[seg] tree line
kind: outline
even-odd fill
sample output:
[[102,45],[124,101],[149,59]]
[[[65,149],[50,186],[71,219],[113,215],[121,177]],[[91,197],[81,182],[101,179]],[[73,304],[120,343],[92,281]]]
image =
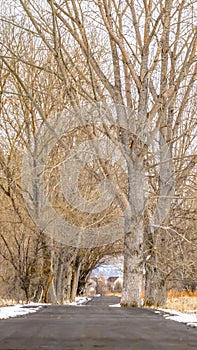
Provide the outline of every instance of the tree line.
[[[66,300],[72,300],[83,287],[91,271],[105,256],[124,254],[124,278],[121,306],[142,306],[141,294],[145,288],[145,305],[161,305],[165,303],[167,288],[184,280],[195,282],[196,270],[196,102],[196,34],[195,1],[155,0],[132,1],[114,0],[88,1],[72,0],[63,2],[53,0],[39,1],[12,0],[1,8],[1,87],[0,100],[1,126],[0,140],[1,192],[1,215],[0,250],[2,287],[5,293],[25,294],[26,299],[30,299],[62,303]],[[56,238],[58,227],[53,225],[54,237],[48,234],[50,217],[39,226],[27,208],[24,197],[34,195],[33,205],[41,210],[38,198],[41,182],[29,192],[24,190],[22,178],[24,156],[28,151],[34,164],[38,163],[38,137],[44,140],[43,128],[50,130],[49,136],[55,133],[50,128],[50,120],[55,117],[58,124],[60,115],[64,125],[72,124],[48,153],[43,175],[48,198],[56,213],[73,227],[80,227],[81,232],[88,227],[99,234],[109,228],[108,238],[114,233],[111,225],[118,217],[116,228],[118,235],[94,246],[68,245]],[[77,178],[81,204],[73,196],[74,186],[72,182],[76,170],[69,171],[69,167],[80,154],[87,153],[87,144],[92,146],[90,153],[97,154],[84,161]],[[61,178],[62,165],[74,148],[67,172],[67,178]],[[72,199],[70,204],[61,190],[64,181],[67,197]],[[83,112],[90,116],[91,122],[86,124]],[[82,210],[82,203],[90,208],[89,212]],[[112,198],[106,208],[104,199]],[[98,206],[97,211],[92,204],[95,201]],[[102,182],[103,186],[101,193],[98,189]],[[98,202],[103,190],[103,200]]]

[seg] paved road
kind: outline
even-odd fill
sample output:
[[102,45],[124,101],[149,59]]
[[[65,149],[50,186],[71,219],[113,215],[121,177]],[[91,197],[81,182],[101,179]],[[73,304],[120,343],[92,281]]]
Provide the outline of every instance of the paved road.
[[0,350],[92,350],[96,349],[115,350],[192,350],[197,349],[197,330],[176,322],[164,319],[161,315],[156,314],[149,310],[130,308],[112,308],[107,305],[117,303],[118,299],[114,297],[107,297],[103,298],[96,298],[86,306],[77,307],[71,306],[50,306],[46,307],[34,314],[18,318],[5,320],[0,320]]

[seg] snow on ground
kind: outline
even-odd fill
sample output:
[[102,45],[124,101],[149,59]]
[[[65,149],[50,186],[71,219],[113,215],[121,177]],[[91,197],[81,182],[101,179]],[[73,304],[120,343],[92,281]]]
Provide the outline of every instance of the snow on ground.
[[158,310],[154,312],[161,313],[162,313],[165,318],[171,320],[175,321],[180,322],[193,327],[197,327],[197,314],[194,314],[195,311],[193,310],[189,310],[189,312],[193,311],[193,314],[185,313],[176,310],[166,309],[158,309]]
[[120,304],[120,303],[116,304],[109,305],[109,307],[121,307]]
[[[51,304],[34,303],[31,303],[27,304],[16,304],[18,305],[0,307],[0,320],[2,319],[6,319],[15,317],[22,316],[32,313],[34,313],[42,308],[44,306],[49,305]],[[87,304],[88,301],[92,299],[91,298],[85,297],[78,297],[74,300],[76,301],[67,305],[81,306]]]
[[[32,302],[28,304],[19,304],[12,306],[10,306],[0,307],[0,320],[2,319],[6,319],[15,317],[22,316],[32,313],[34,313],[42,308],[44,306],[49,305],[51,304],[33,303]],[[77,297],[74,302],[66,305],[81,306],[87,304],[87,302],[91,300],[91,298],[87,297]]]
[[69,304],[66,305],[80,306],[83,306],[87,304],[92,298],[88,297],[76,297],[75,300],[76,301]]
[[23,304],[25,305],[19,304],[12,306],[0,307],[0,319],[7,319],[12,317],[23,316],[28,314],[33,313],[44,307],[42,306],[47,304],[34,303],[30,303],[28,304]]
[[[23,316],[37,311],[47,304],[35,303],[28,303],[30,304],[25,304],[23,305],[19,304],[12,306],[0,307],[0,319],[7,319],[12,317]],[[197,327],[197,314],[195,314],[195,310],[189,310],[190,313],[184,313],[179,311],[168,309],[157,309],[153,312],[161,314],[167,319],[183,323],[193,327]],[[74,302],[66,305],[80,306],[84,306],[92,299],[89,297],[77,297]],[[120,304],[111,304],[113,305],[109,305],[109,307],[120,307]]]

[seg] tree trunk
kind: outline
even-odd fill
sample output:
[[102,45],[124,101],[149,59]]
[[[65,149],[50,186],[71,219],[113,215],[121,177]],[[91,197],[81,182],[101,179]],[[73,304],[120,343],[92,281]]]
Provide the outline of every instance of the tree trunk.
[[145,297],[144,304],[147,306],[160,306],[165,305],[166,301],[167,292],[166,287],[166,273],[164,272],[165,266],[165,259],[163,262],[162,255],[162,251],[164,252],[166,251],[165,242],[165,238],[160,230],[155,230],[151,227],[148,229],[149,233],[147,237],[146,249],[149,253],[148,258],[145,265]]
[[28,303],[30,299],[30,280],[29,278],[25,276],[26,277],[21,277],[20,281],[21,283],[21,288],[24,292],[25,294],[26,302]]
[[43,289],[42,302],[47,303],[57,303],[57,298],[54,285],[54,278],[53,263],[54,255],[51,246],[47,245],[46,240],[45,242],[45,237],[43,237],[42,245],[43,255],[43,265],[42,269]]
[[125,209],[125,229],[124,252],[124,267],[123,290],[121,301],[121,306],[127,306],[140,307],[142,303],[141,297],[143,284],[143,252],[144,230],[144,207],[145,203],[144,196],[144,171],[143,160],[139,155],[139,150],[142,146],[139,141],[131,155],[131,160],[128,165],[129,193],[129,200],[130,208],[126,211]]
[[71,301],[73,302],[75,299],[77,292],[79,279],[81,266],[81,262],[77,262],[73,272],[72,288],[71,293]]
[[47,300],[48,303],[57,304],[59,304],[58,298],[57,297],[55,285],[54,281],[54,277],[52,274],[52,279],[51,279],[48,291]]
[[65,277],[65,273],[66,271],[63,253],[63,251],[61,250],[58,255],[57,259],[58,259],[57,263],[56,280],[55,282],[56,292],[58,303],[63,304],[64,300],[64,293]]
[[156,210],[154,214],[153,223],[148,229],[148,238],[147,243],[150,254],[150,258],[146,264],[145,289],[145,305],[150,306],[152,305],[157,306],[165,305],[167,296],[166,285],[166,276],[168,271],[164,272],[166,264],[165,259],[162,258],[162,252],[166,252],[166,239],[165,232],[163,235],[160,226],[165,223],[168,227],[169,218],[168,215],[173,195],[174,195],[174,175],[172,151],[172,144],[166,141],[166,136],[167,128],[161,128],[160,133],[159,148],[160,146],[160,163],[159,186],[159,197]]
[[91,274],[91,271],[93,270],[88,271],[90,270],[86,271],[83,271],[82,275],[80,272],[80,276],[79,280],[77,293],[80,295],[83,295],[85,292],[87,281]]
[[126,306],[139,307],[142,305],[142,301],[141,297],[143,284],[143,221],[136,218],[136,223],[132,222],[131,230],[127,233],[125,237],[124,248],[124,270],[123,289],[121,301],[121,306],[128,307]]
[[34,294],[33,301],[34,302],[40,302],[42,300],[43,290],[43,280],[42,276],[41,276],[37,285],[36,286],[36,290]]
[[156,306],[156,307],[160,306],[164,306],[166,302],[167,293],[166,284],[166,279],[162,272],[158,270],[153,261],[150,261],[150,264],[146,269],[145,292],[145,297],[144,304],[147,306]]
[[66,288],[66,301],[68,304],[71,300],[71,294],[72,284],[73,268],[71,264],[68,269],[67,279]]

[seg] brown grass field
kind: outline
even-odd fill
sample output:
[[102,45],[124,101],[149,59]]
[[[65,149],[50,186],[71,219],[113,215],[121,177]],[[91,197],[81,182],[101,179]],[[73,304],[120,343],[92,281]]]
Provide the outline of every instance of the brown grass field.
[[187,312],[193,311],[193,312],[197,313],[197,288],[194,292],[186,291],[179,292],[175,290],[173,290],[169,291],[167,301],[165,305],[164,304],[164,308],[172,309]]
[[[192,292],[188,291],[183,291],[181,292],[176,290],[172,290],[168,292],[167,300],[165,305],[162,306],[162,308],[171,309],[177,310],[177,311],[197,313],[197,288],[196,291]],[[109,296],[111,295],[116,296],[121,296],[121,293],[116,293],[108,292],[104,294]],[[142,293],[142,298],[144,297],[144,293]]]

